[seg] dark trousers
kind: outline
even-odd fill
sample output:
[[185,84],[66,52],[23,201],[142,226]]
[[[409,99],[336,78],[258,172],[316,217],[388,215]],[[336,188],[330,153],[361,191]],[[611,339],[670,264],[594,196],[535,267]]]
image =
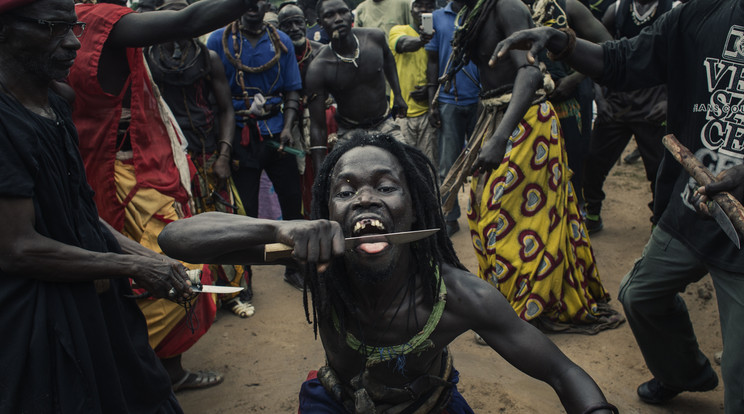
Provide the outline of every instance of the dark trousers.
[[[584,175],[583,191],[586,202],[586,210],[588,214],[600,214],[602,203],[605,198],[603,190],[603,185],[607,176],[614,165],[621,156],[631,137],[635,136],[645,169],[647,178],[650,182],[653,194],[657,172],[663,153],[663,145],[661,141],[666,127],[645,122],[624,122],[597,118],[595,122],[589,154],[586,160]],[[653,200],[648,206],[653,210]]]
[[247,216],[258,217],[259,193],[261,172],[265,171],[272,182],[276,192],[284,220],[301,219],[302,197],[300,177],[295,156],[285,153],[280,153],[276,149],[261,143],[255,134],[249,147],[240,146],[240,132],[238,129],[234,143],[234,158],[239,160],[239,168],[233,172],[233,179]]

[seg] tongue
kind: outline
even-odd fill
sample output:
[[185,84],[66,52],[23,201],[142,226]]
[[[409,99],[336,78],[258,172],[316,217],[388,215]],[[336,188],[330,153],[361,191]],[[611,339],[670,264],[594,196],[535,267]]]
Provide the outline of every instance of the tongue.
[[377,242],[375,243],[365,243],[358,245],[358,249],[366,253],[370,254],[374,254],[378,253],[384,249],[388,246],[388,242]]

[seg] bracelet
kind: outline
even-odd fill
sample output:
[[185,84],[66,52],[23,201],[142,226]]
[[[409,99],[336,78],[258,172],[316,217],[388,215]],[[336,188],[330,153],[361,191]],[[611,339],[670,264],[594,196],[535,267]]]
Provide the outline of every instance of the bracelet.
[[321,150],[321,149],[327,151],[327,146],[323,145],[319,145],[321,146],[311,146],[308,151]]
[[554,61],[560,61],[568,57],[573,51],[575,47],[577,38],[575,31],[570,28],[566,27],[565,28],[557,29],[567,34],[567,41],[566,45],[563,50],[556,54],[549,51],[547,54],[548,58]]
[[218,155],[218,159],[220,157],[230,157],[230,154],[228,153],[221,153]]
[[611,411],[615,414],[619,414],[619,411],[617,407],[607,402],[600,402],[591,405],[585,409],[584,408],[583,414],[590,414],[598,410],[605,409],[607,409]]
[[226,144],[230,149],[231,152],[232,150],[232,146],[231,142],[225,141],[219,141],[219,144]]

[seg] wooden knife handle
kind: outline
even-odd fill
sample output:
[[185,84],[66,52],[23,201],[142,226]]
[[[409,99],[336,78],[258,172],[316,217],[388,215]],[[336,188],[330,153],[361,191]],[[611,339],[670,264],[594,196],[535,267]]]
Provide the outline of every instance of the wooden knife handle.
[[266,244],[264,248],[264,260],[267,262],[275,261],[284,258],[288,258],[292,256],[293,247],[280,243],[272,243],[270,244]]
[[[694,179],[695,179],[702,187],[718,180],[686,147],[679,142],[672,133],[663,137],[662,142],[674,157],[690,175]],[[720,206],[727,216],[731,219],[732,223],[740,235],[744,235],[744,207],[737,199],[727,192],[721,192],[712,197]]]

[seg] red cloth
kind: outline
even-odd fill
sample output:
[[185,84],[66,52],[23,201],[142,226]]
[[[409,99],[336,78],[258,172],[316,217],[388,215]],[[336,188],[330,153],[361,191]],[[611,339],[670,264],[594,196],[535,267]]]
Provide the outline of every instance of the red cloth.
[[80,40],[82,45],[68,79],[76,94],[73,118],[80,137],[80,150],[82,154],[89,183],[95,191],[95,200],[101,216],[118,231],[123,230],[125,205],[117,200],[114,178],[114,168],[117,130],[126,91],[131,90],[131,120],[129,132],[138,187],[152,188],[183,203],[188,202],[188,193],[181,183],[175,164],[168,134],[159,112],[147,74],[142,49],[129,47],[126,51],[130,75],[118,97],[104,92],[98,81],[99,60],[105,43],[112,29],[121,17],[134,11],[126,7],[110,4],[77,4],[76,9],[79,20],[87,23],[86,30]]
[[0,14],[10,10],[27,5],[31,3],[36,0],[0,0]]

